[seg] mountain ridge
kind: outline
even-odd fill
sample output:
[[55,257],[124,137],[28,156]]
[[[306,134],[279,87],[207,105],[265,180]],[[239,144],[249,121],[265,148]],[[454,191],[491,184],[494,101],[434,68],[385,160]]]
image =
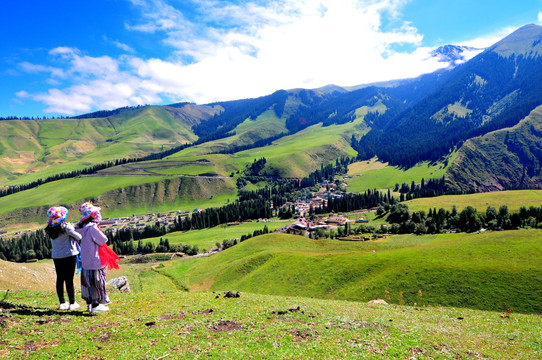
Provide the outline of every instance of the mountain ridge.
[[[519,29],[465,63],[415,78],[351,87],[328,85],[318,89],[302,89],[280,90],[263,97],[205,104],[179,103],[162,106],[146,106],[93,113],[70,119],[18,121],[12,120],[0,121],[1,132],[10,135],[3,138],[0,149],[3,161],[0,165],[0,178],[5,186],[24,182],[106,161],[128,156],[149,154],[181,144],[191,144],[192,148],[184,150],[179,156],[190,156],[193,161],[198,157],[235,152],[240,155],[222,161],[219,174],[243,170],[242,159],[261,152],[270,154],[283,144],[288,144],[288,150],[275,159],[275,164],[268,163],[267,170],[274,176],[305,176],[319,166],[345,156],[365,160],[377,156],[382,162],[401,167],[409,167],[422,161],[441,161],[453,151],[459,151],[468,140],[505,128],[513,128],[542,103],[542,58],[534,55],[542,41],[542,26],[528,25]],[[440,53],[456,58],[461,48],[451,46],[440,48]],[[291,171],[287,167],[292,157],[298,157],[293,162],[311,164]],[[336,142],[327,147],[313,132],[324,134]],[[313,148],[300,145],[304,138],[319,144]],[[461,184],[458,174],[449,173],[450,183]],[[513,56],[501,56],[505,49],[516,51]],[[494,188],[477,185],[476,191],[485,191]],[[85,138],[80,133],[86,129],[88,133]],[[261,150],[245,151],[258,146]],[[461,166],[474,166],[462,161]],[[515,185],[502,183],[503,188]],[[328,132],[333,126],[340,130]],[[536,181],[528,186],[538,186]]]

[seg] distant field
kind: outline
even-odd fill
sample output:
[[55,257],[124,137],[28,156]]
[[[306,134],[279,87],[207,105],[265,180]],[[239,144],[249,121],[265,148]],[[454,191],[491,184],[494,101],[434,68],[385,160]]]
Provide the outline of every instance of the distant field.
[[155,245],[159,243],[160,238],[167,239],[171,245],[180,243],[193,246],[196,245],[201,249],[209,249],[215,246],[216,242],[222,243],[223,240],[230,239],[240,239],[242,235],[252,235],[255,230],[262,230],[266,225],[270,232],[282,226],[286,226],[289,222],[274,221],[267,223],[253,222],[247,222],[236,225],[228,226],[225,224],[209,229],[196,230],[192,230],[184,232],[176,232],[167,234],[163,236],[149,239],[144,239],[142,243],[151,242],[155,244]]
[[[103,207],[104,217],[128,216],[134,214],[144,214],[150,211],[157,212],[165,212],[173,210],[192,210],[196,208],[202,208],[222,206],[237,198],[237,191],[234,179],[226,178],[176,178],[168,176],[93,176],[68,179],[48,183],[35,188],[0,198],[0,214],[5,214],[17,211],[11,222],[34,221],[42,222],[45,217],[46,208],[38,214],[35,209],[42,207],[47,207],[60,204],[77,208],[79,202],[90,199],[99,199],[98,203]],[[77,219],[77,210],[70,212],[70,219]],[[34,208],[29,212],[24,209]]]
[[520,312],[542,313],[542,305],[539,301],[542,297],[542,246],[540,230],[521,230],[478,234],[450,234],[420,236],[408,235],[391,237],[387,240],[363,242],[345,242],[329,240],[313,240],[300,236],[281,234],[271,234],[250,239],[219,254],[203,259],[186,260],[181,263],[168,263],[158,272],[178,280],[191,289],[222,290],[232,289],[265,294],[312,297],[364,301],[374,298],[383,298],[397,304],[440,305],[502,311],[511,308]]
[[431,208],[443,208],[451,210],[454,204],[459,211],[468,206],[472,206],[479,211],[485,211],[489,205],[497,209],[503,205],[508,206],[509,210],[516,211],[522,206],[528,207],[531,206],[542,206],[542,190],[516,190],[512,191],[505,191],[486,193],[481,193],[462,195],[449,195],[430,198],[423,198],[411,200],[406,202],[410,210],[416,211],[423,210],[427,211]]
[[445,173],[447,168],[442,164],[431,165],[427,163],[422,163],[405,170],[382,163],[374,159],[354,163],[349,166],[348,175],[353,176],[353,178],[347,180],[348,187],[348,191],[353,192],[363,192],[369,189],[383,189],[394,188],[396,184],[408,183],[409,185],[413,181],[420,183],[422,178],[426,180],[437,178],[441,178]]
[[102,193],[115,189],[129,186],[155,182],[165,178],[160,176],[152,177],[83,177],[60,180],[42,185],[38,187],[4,197],[0,198],[0,214],[23,208],[43,206],[51,206],[57,204],[68,204],[82,200],[95,197]]
[[44,120],[4,121],[0,122],[0,132],[3,136],[0,140],[0,167],[7,172],[0,172],[0,185],[20,184],[27,183],[53,175],[80,169],[107,161],[127,157],[137,157],[167,149],[180,144],[197,140],[189,126],[162,107],[150,106],[139,109],[133,109],[111,117],[79,120],[75,119],[52,119]]

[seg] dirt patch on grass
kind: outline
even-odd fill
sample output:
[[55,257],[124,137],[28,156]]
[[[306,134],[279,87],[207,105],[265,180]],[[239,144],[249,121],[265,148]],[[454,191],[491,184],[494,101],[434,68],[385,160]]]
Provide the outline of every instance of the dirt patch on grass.
[[96,144],[90,143],[86,141],[77,141],[73,143],[72,148],[72,152],[77,153],[84,154],[96,148]]
[[205,279],[201,282],[189,286],[190,290],[195,292],[200,291],[210,290],[214,282],[214,278],[210,277],[206,279]]
[[313,334],[310,330],[306,329],[302,329],[304,330],[296,330],[289,332],[292,337],[293,341],[298,342],[307,342],[315,338],[315,334]]
[[209,314],[213,312],[214,310],[211,308],[208,309],[195,311],[192,312],[192,314],[196,315],[200,315]]
[[35,160],[34,152],[32,151],[17,151],[18,157],[9,158],[9,157],[4,158],[4,162],[17,165],[27,165],[33,163]]
[[20,349],[25,351],[29,353],[37,351],[41,349],[49,347],[54,345],[56,344],[52,343],[40,340],[41,341],[30,341],[21,346]]
[[95,337],[94,338],[95,341],[98,341],[103,343],[107,343],[110,339],[112,335],[112,334],[109,330],[109,332],[102,333]]
[[7,327],[10,320],[10,317],[6,316],[0,315],[0,329],[6,328]]
[[245,328],[240,324],[236,323],[232,321],[222,321],[222,320],[215,324],[212,325],[208,328],[213,332],[219,332],[228,331],[241,330]]

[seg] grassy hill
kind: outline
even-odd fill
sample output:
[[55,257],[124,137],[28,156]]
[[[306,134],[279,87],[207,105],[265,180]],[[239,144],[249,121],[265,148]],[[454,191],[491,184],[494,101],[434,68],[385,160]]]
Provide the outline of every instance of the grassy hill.
[[405,202],[411,211],[418,211],[423,210],[427,212],[431,209],[436,208],[443,208],[449,210],[455,205],[459,211],[470,205],[480,211],[485,211],[487,207],[491,206],[497,209],[504,205],[508,207],[510,211],[517,211],[521,207],[540,206],[542,203],[542,190],[513,190],[511,191],[501,191],[460,195],[448,195],[431,198],[421,198],[408,201]]
[[278,228],[285,226],[291,222],[287,221],[273,221],[266,223],[253,221],[249,222],[244,222],[238,225],[231,225],[223,224],[212,228],[199,230],[183,231],[170,233],[161,237],[145,239],[143,243],[150,242],[157,246],[161,238],[167,239],[171,245],[182,243],[192,246],[196,245],[201,249],[211,249],[217,242],[222,243],[222,240],[239,239],[244,235],[252,234],[257,230],[263,230],[266,225],[270,232]]
[[46,213],[49,207],[56,204],[63,204],[72,210],[71,214],[76,220],[78,206],[85,200],[92,199],[103,208],[104,216],[110,217],[119,216],[129,216],[133,214],[144,214],[152,211],[159,212],[174,210],[192,210],[197,207],[202,208],[225,205],[228,201],[234,201],[238,195],[234,179],[226,178],[200,177],[130,176],[90,176],[61,180],[45,184],[35,188],[0,198],[0,212],[3,224],[15,222],[29,222],[33,221],[42,222],[46,220]]
[[[53,292],[11,291],[4,301],[0,302],[0,325],[2,329],[0,357],[12,359],[74,358],[126,359],[211,358],[306,359],[310,358],[331,359],[358,358],[376,359],[387,358],[453,359],[466,358],[515,359],[539,359],[542,352],[540,337],[542,318],[538,316],[473,310],[461,308],[405,306],[397,305],[371,305],[359,302],[313,299],[304,297],[260,295],[242,292],[239,298],[224,298],[222,293],[201,292],[193,293],[154,290],[127,294],[110,291],[110,296],[113,301],[110,312],[94,316],[82,311],[57,311],[56,296]],[[6,294],[0,291],[0,301]]]
[[467,140],[459,150],[456,158],[449,170],[447,176],[452,187],[464,191],[494,191],[508,188],[529,187],[540,187],[542,183],[542,105],[533,111],[517,125],[492,132],[485,135]]
[[0,184],[18,184],[25,183],[59,173],[83,168],[90,165],[125,157],[141,156],[184,143],[196,141],[198,137],[191,131],[191,126],[214,115],[220,109],[207,106],[199,106],[187,105],[180,109],[176,108],[152,106],[126,110],[112,116],[100,118],[31,120],[12,120],[0,121],[0,131],[3,135],[0,139]]
[[427,180],[440,178],[445,175],[449,165],[442,163],[431,164],[427,162],[423,162],[407,169],[403,169],[396,166],[391,166],[386,163],[382,163],[375,158],[369,160],[354,163],[349,166],[348,175],[352,177],[346,181],[349,192],[363,192],[369,189],[393,189],[395,185],[405,183],[409,184],[413,181],[418,184],[423,179]]
[[9,262],[0,260],[0,290],[5,290],[9,289],[14,290],[53,290],[55,287],[56,275],[53,262],[51,260],[47,261],[42,261],[34,263],[24,263],[24,264]]
[[208,258],[167,264],[157,272],[181,283],[190,289],[217,290],[237,289],[243,291],[274,295],[316,297],[320,298],[365,301],[375,298],[384,298],[394,303],[455,306],[497,311],[502,311],[511,308],[518,312],[541,313],[542,283],[542,268],[538,259],[542,256],[542,244],[540,240],[540,229],[477,234],[448,234],[421,236],[393,236],[388,239],[368,242],[342,242],[334,240],[313,240],[298,236],[282,234],[271,234],[250,239],[219,254]]

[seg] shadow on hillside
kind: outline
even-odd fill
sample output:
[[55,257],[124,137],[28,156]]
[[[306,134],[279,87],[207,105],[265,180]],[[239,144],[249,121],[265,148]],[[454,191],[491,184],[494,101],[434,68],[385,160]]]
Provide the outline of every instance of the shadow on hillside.
[[86,312],[80,311],[69,311],[53,309],[34,307],[25,305],[17,304],[12,303],[8,301],[0,301],[0,307],[1,313],[6,314],[14,314],[26,316],[36,316],[40,317],[45,316],[53,316],[74,317],[81,316],[86,317],[90,317],[95,315]]

